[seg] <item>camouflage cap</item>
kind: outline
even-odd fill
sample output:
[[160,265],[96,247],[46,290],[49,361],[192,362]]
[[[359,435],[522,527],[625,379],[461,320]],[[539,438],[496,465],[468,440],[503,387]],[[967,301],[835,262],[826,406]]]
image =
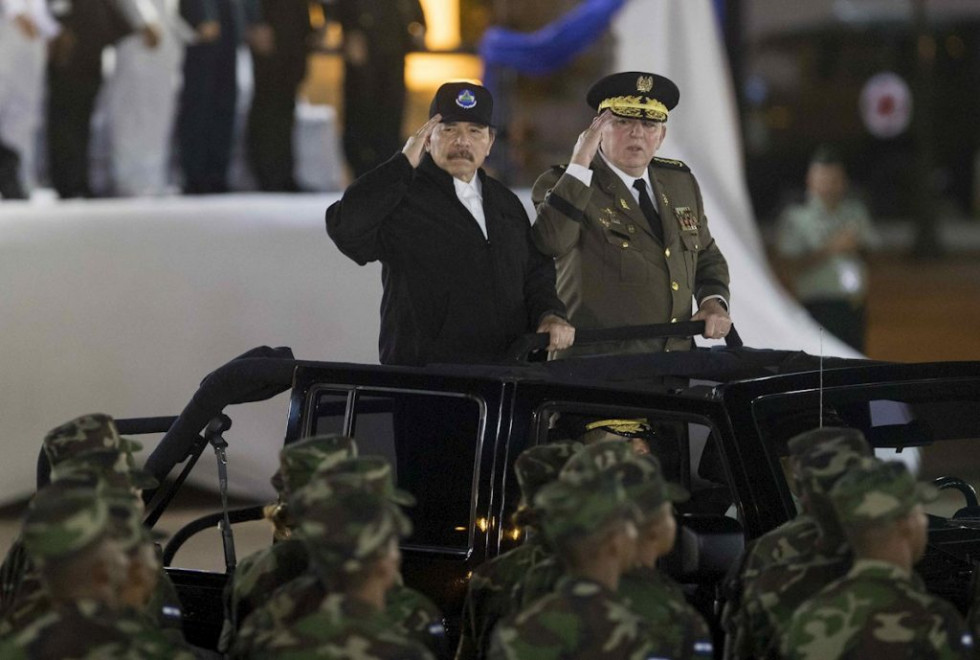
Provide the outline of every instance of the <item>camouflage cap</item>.
[[559,480],[572,485],[580,485],[591,482],[614,467],[630,459],[634,454],[629,444],[618,442],[604,442],[585,446],[578,450],[566,463],[559,474]]
[[43,442],[44,450],[52,466],[71,456],[82,454],[89,451],[103,449],[117,449],[131,453],[142,449],[142,445],[134,440],[120,437],[112,417],[101,413],[94,413],[77,417],[49,431]]
[[662,505],[667,502],[684,502],[690,497],[689,493],[681,486],[666,479],[658,459],[652,455],[637,455],[631,452],[627,459],[612,469],[612,474],[619,478],[628,496],[634,503],[642,515],[652,514]]
[[139,488],[134,481],[134,473],[130,470],[125,453],[115,449],[103,449],[90,451],[80,455],[69,457],[52,467],[51,476],[52,482],[63,481],[70,478],[78,480],[97,479],[105,486],[118,489],[127,489]]
[[574,484],[559,480],[542,487],[533,500],[533,505],[540,517],[540,527],[545,537],[551,545],[558,546],[565,538],[574,537],[587,538],[615,520],[633,520],[636,516],[635,510],[618,480],[608,475],[603,475],[589,482]]
[[934,501],[940,493],[932,484],[917,482],[904,463],[896,461],[880,461],[874,460],[851,470],[838,481],[830,492],[830,497],[839,520],[844,527],[855,528],[879,525],[893,521],[909,513],[916,505]]
[[271,483],[280,495],[288,498],[291,493],[303,487],[319,467],[327,467],[348,459],[357,457],[357,445],[353,438],[339,434],[333,433],[306,438],[286,446],[280,452],[280,466],[271,479]]
[[[804,491],[810,495],[822,496],[827,494],[836,482],[850,469],[868,460],[873,460],[870,447],[861,433],[848,429],[838,429],[849,432],[836,434],[826,432],[821,442],[811,445],[797,456],[800,483]],[[820,431],[829,431],[827,428]]]
[[870,446],[862,433],[857,429],[846,427],[829,426],[809,430],[793,436],[787,443],[787,447],[791,456],[799,457],[812,447],[831,441],[848,445],[856,452],[871,456]]
[[305,510],[295,529],[297,535],[306,545],[312,560],[322,570],[332,573],[352,573],[359,570],[393,539],[403,538],[411,533],[411,523],[394,503],[379,494],[361,490],[354,490],[346,492],[338,492]]
[[24,522],[22,536],[25,549],[31,558],[41,564],[50,560],[66,558],[83,551],[105,537],[109,529],[109,517],[108,504],[93,490],[52,484],[37,493],[29,506]]
[[360,482],[361,488],[382,496],[397,504],[404,506],[414,506],[416,502],[415,498],[409,493],[396,487],[391,463],[386,458],[379,456],[365,456],[344,460],[334,465],[324,466],[318,469],[310,483],[318,477],[323,476],[327,482],[342,483],[347,478]]
[[133,486],[141,489],[154,488],[160,484],[151,475],[138,467],[133,453],[142,449],[142,445],[135,440],[119,436],[114,420],[111,416],[99,412],[78,417],[50,431],[43,440],[43,448],[53,470],[60,464],[68,460],[105,460],[95,455],[105,452],[117,452],[120,463],[114,468],[118,471],[128,471]]
[[580,443],[567,441],[534,446],[524,451],[516,458],[514,466],[517,480],[521,490],[523,504],[530,504],[541,487],[557,478],[559,473],[570,457],[583,447]]

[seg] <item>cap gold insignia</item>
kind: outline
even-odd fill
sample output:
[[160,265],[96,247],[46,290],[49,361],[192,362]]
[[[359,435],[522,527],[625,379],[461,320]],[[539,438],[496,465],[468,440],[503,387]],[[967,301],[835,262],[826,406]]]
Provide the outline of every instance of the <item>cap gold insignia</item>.
[[619,202],[622,208],[626,210],[629,210],[630,208],[625,199],[621,198],[620,197]]
[[678,207],[673,209],[676,218],[682,230],[686,232],[698,232],[698,224],[691,207]]
[[653,87],[654,83],[652,76],[639,76],[636,83],[636,90],[642,93],[647,93],[651,91]]

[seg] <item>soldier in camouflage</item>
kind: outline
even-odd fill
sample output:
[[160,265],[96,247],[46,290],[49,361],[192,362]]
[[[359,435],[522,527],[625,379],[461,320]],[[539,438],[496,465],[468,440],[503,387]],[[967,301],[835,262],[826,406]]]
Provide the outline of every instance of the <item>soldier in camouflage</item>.
[[780,650],[783,657],[792,660],[891,658],[914,658],[918,660],[973,658],[975,652],[973,639],[961,617],[952,605],[927,593],[921,579],[913,573],[913,565],[925,554],[928,522],[921,505],[935,499],[939,492],[930,485],[918,483],[901,462],[879,462],[855,469],[836,484],[830,493],[834,508],[856,556],[853,565],[845,576],[829,584],[797,610],[781,639]]
[[410,532],[411,524],[389,498],[361,489],[344,487],[303,507],[293,533],[307,545],[312,570],[324,582],[328,595],[313,612],[293,622],[286,628],[261,629],[250,635],[245,634],[258,610],[244,623],[232,653],[233,658],[273,658],[280,659],[321,657],[376,659],[432,660],[434,656],[423,646],[413,641],[392,624],[385,613],[385,595],[398,579],[400,558],[398,541]]
[[[301,520],[311,507],[314,511],[324,501],[338,493],[368,491],[398,505],[413,505],[415,500],[410,494],[395,488],[390,463],[379,456],[351,458],[334,465],[327,465],[315,472],[304,487],[295,492],[288,503],[294,519]],[[263,604],[255,609],[241,624],[236,645],[245,648],[254,647],[254,640],[266,636],[273,630],[288,630],[299,621],[316,611],[328,598],[328,587],[318,574],[308,569],[305,573],[266,595]],[[385,615],[391,623],[413,639],[423,644],[439,657],[447,656],[444,625],[441,612],[431,600],[420,593],[403,585],[400,574],[386,594]],[[304,545],[304,561],[308,566],[309,558]],[[300,538],[293,542],[304,543]]]
[[[62,463],[89,458],[107,451],[120,460],[114,467],[114,471],[125,476],[128,485],[134,488],[154,487],[156,483],[149,475],[136,467],[133,453],[142,448],[136,441],[120,437],[111,416],[96,413],[78,417],[50,431],[43,440],[43,452],[52,472]],[[25,578],[33,572],[24,552],[21,540],[17,538],[13,543],[0,567],[0,616],[4,616],[20,597]],[[36,578],[31,581],[36,584]]]
[[[63,488],[93,489],[108,502],[135,509],[137,516],[143,513],[142,488],[156,487],[156,481],[147,473],[137,467],[132,453],[141,449],[138,442],[119,436],[112,417],[102,414],[91,414],[79,417],[60,426],[48,433],[44,441],[44,452],[52,465],[50,475],[52,482]],[[21,630],[50,609],[50,597],[42,587],[38,575],[18,540],[12,548],[4,565],[4,589],[9,593],[0,626],[0,635]],[[158,549],[151,547],[157,556],[154,569],[156,586],[149,603],[142,610],[148,621],[166,630],[176,642],[183,642],[181,606],[174,586],[160,565]]]
[[[744,551],[741,562],[733,566],[724,582],[725,606],[722,617],[722,626],[731,641],[737,636],[736,623],[746,584],[750,583],[771,566],[789,561],[809,552],[820,536],[819,526],[805,501],[801,501],[801,511],[792,519],[754,540]],[[843,427],[822,427],[803,432],[794,436],[787,442],[789,479],[793,493],[798,496],[803,491],[800,457],[811,448],[825,442],[836,442],[838,438],[847,436],[854,450],[867,456],[873,455],[871,449],[861,432],[855,429]],[[732,649],[726,649],[724,657],[731,657]]]
[[735,658],[764,657],[777,642],[797,607],[831,581],[844,575],[850,566],[852,554],[827,494],[835,483],[851,469],[877,460],[868,456],[868,446],[862,435],[843,432],[828,437],[800,454],[798,459],[801,478],[801,491],[805,505],[819,527],[819,537],[811,547],[782,563],[771,565],[746,585],[743,602],[735,621],[736,635],[731,647]]
[[286,446],[280,452],[280,466],[270,480],[278,495],[278,501],[265,509],[266,518],[274,525],[274,544],[242,559],[236,567],[234,578],[225,588],[226,616],[218,646],[219,650],[226,652],[231,648],[238,628],[248,615],[263,603],[274,590],[306,573],[309,564],[305,546],[298,539],[290,539],[293,517],[287,502],[290,496],[305,486],[318,468],[332,466],[357,456],[357,446],[353,438],[337,434],[326,434],[304,439]]
[[530,448],[521,453],[515,461],[514,468],[521,491],[521,501],[514,516],[515,525],[525,530],[527,538],[523,544],[479,566],[471,575],[463,608],[460,640],[455,660],[484,659],[489,649],[491,632],[498,621],[514,611],[513,589],[535,565],[552,554],[537,528],[537,517],[531,504],[539,489],[554,480],[565,463],[582,445],[571,442],[556,442]]
[[152,573],[147,571],[148,580],[139,585],[126,585],[130,575],[128,566],[133,548],[150,544],[137,512],[130,508],[126,514],[113,513],[105,500],[92,489],[66,489],[55,484],[39,492],[32,502],[25,519],[22,538],[27,553],[37,565],[43,583],[51,598],[51,610],[24,629],[0,641],[0,657],[12,660],[20,659],[79,658],[86,660],[123,660],[144,659],[191,660],[195,657],[184,644],[178,644],[133,611],[130,602],[145,602],[152,592]]
[[618,599],[616,593],[621,575],[635,562],[637,513],[618,480],[611,475],[603,474],[590,482],[573,485],[560,480],[543,487],[534,499],[534,506],[541,516],[541,528],[566,570],[553,591],[520,612],[501,621],[493,632],[489,657],[494,660],[557,658],[569,660],[642,659],[651,658],[654,649],[647,625]]

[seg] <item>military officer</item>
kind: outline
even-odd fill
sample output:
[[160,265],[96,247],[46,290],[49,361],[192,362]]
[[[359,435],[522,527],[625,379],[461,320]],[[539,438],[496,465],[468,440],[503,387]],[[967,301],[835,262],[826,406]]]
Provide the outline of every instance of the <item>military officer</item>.
[[927,592],[921,580],[913,571],[913,565],[924,556],[927,542],[927,519],[921,505],[937,499],[938,491],[930,485],[916,482],[903,463],[896,462],[878,462],[853,470],[837,482],[830,494],[834,509],[854,551],[855,561],[847,574],[826,587],[797,610],[781,640],[781,656],[791,660],[834,658],[974,658],[973,638],[959,614],[951,604]]
[[[598,113],[590,126],[579,136],[568,165],[553,168],[539,177],[531,193],[538,212],[532,235],[539,249],[557,260],[557,287],[574,327],[590,329],[695,320],[705,320],[705,338],[724,338],[732,323],[728,313],[729,281],[728,265],[710,233],[698,183],[685,163],[655,157],[666,135],[666,119],[679,100],[679,89],[667,78],[652,73],[624,72],[601,78],[588,92],[587,101]],[[648,352],[689,349],[693,342],[687,337],[572,348],[572,353]],[[699,308],[692,318],[692,297]]]

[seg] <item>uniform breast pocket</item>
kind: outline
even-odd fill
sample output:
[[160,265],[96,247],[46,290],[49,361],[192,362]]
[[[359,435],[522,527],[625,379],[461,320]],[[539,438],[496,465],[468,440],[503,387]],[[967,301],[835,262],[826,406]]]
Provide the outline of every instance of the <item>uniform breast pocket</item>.
[[698,254],[700,249],[700,239],[697,233],[691,232],[681,232],[681,238],[683,249],[683,253],[688,281],[692,288],[694,284],[697,267]]
[[645,257],[634,243],[633,236],[625,232],[607,230],[603,232],[606,243],[605,251],[607,256],[605,274],[608,279],[625,284],[639,284],[648,281],[649,266]]

